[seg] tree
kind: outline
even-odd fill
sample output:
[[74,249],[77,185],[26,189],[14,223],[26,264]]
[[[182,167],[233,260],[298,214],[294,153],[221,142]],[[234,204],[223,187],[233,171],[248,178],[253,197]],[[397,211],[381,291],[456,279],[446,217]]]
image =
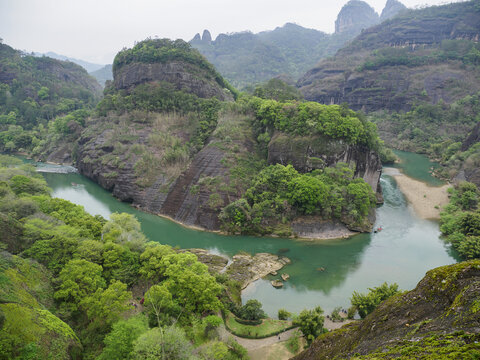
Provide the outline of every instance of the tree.
[[166,256],[174,253],[171,247],[167,245],[161,245],[155,242],[149,242],[143,252],[140,256],[140,260],[141,264],[139,271],[140,275],[147,280],[157,283],[161,282],[165,278],[166,264],[161,260]]
[[156,318],[158,327],[163,323],[164,323],[165,317],[162,318],[162,314],[167,315],[169,310],[174,304],[172,299],[172,295],[166,287],[164,283],[161,285],[154,285],[149,289],[145,295],[145,300],[144,304],[148,311],[154,314]]
[[373,288],[368,288],[369,292],[366,294],[357,293],[356,290],[352,295],[351,302],[352,306],[355,306],[359,314],[362,319],[364,318],[376,308],[380,303],[399,292],[398,288],[398,284],[395,283],[389,286],[385,281],[381,286]]
[[249,320],[258,320],[262,319],[266,317],[266,315],[262,308],[262,305],[260,301],[253,299],[246,301],[246,304],[241,307],[239,311],[239,315],[242,319]]
[[82,307],[86,312],[90,322],[100,329],[105,329],[118,320],[121,314],[129,309],[128,300],[132,298],[131,292],[127,290],[127,286],[119,281],[113,281],[107,289],[98,288],[95,293],[83,299],[80,303]]
[[136,280],[138,276],[139,266],[139,254],[130,250],[128,247],[113,243],[109,241],[104,246],[103,255],[102,253],[103,261],[104,276],[107,281],[118,280],[123,282],[131,286]]
[[102,232],[104,241],[111,241],[128,247],[133,251],[141,252],[145,248],[146,239],[144,235],[141,231],[141,226],[135,216],[127,213],[114,213],[110,215],[110,220],[104,226]]
[[103,289],[105,286],[105,281],[102,276],[102,268],[100,265],[92,263],[86,260],[81,259],[79,260],[73,260],[69,261],[60,273],[59,277],[60,283],[59,290],[55,292],[54,296],[57,300],[61,301],[63,306],[68,310],[75,311],[79,309],[80,304],[84,299],[93,294],[99,289]]
[[220,295],[222,288],[216,281],[214,277],[209,274],[207,266],[199,262],[194,254],[186,252],[182,253],[166,255],[161,261],[165,269],[165,274],[168,279],[164,282],[174,299],[178,299],[178,303],[185,309],[186,313],[196,313],[200,314],[207,311],[218,311],[221,306],[218,296]]
[[295,320],[294,323],[300,327],[300,329],[306,338],[307,342],[310,345],[323,331],[323,327],[324,321],[323,310],[318,306],[312,310],[303,310]]
[[214,341],[209,343],[204,347],[202,348],[201,353],[204,359],[207,360],[220,360],[227,359],[227,358],[229,351],[227,345],[222,342],[218,341]]
[[132,359],[137,360],[193,360],[197,358],[193,355],[193,347],[187,339],[183,330],[176,327],[169,327],[167,328],[154,328],[143,334],[139,337],[135,343],[132,355]]
[[286,320],[292,316],[292,314],[285,309],[279,309],[278,312],[278,316],[279,320]]
[[105,337],[104,342],[105,346],[101,354],[98,358],[98,360],[122,359],[132,359],[131,354],[134,348],[134,343],[138,337],[148,330],[148,326],[145,318],[142,314],[125,320],[121,320],[113,324],[111,332]]

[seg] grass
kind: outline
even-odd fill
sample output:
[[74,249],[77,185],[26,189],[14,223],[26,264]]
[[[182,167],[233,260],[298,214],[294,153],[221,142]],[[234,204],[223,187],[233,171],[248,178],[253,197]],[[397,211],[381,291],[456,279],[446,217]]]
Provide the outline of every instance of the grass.
[[245,325],[238,323],[235,319],[233,314],[227,313],[225,321],[227,326],[230,331],[236,335],[240,337],[258,338],[262,338],[272,336],[277,334],[288,329],[293,325],[291,321],[279,320],[268,318],[263,320],[262,324],[253,326],[251,325]]

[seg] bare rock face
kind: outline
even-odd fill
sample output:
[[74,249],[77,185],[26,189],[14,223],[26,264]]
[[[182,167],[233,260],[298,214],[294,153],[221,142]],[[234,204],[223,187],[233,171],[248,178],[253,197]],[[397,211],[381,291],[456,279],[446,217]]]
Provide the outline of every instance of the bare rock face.
[[435,358],[445,351],[445,346],[457,344],[460,351],[454,355],[457,359],[470,358],[469,354],[477,353],[480,336],[480,313],[478,305],[478,295],[480,291],[480,259],[429,270],[414,290],[394,296],[383,303],[362,321],[357,321],[341,328],[318,337],[308,349],[293,359],[298,360],[336,359],[369,358],[384,358],[393,359],[409,357],[418,358]]
[[202,71],[197,66],[184,62],[169,62],[167,63],[132,63],[123,66],[114,73],[114,85],[116,89],[128,89],[141,84],[154,81],[163,82],[167,82],[173,84],[177,90],[182,90],[196,95],[202,98],[208,98],[217,97],[220,101],[233,100],[233,97],[230,92],[220,87],[207,71],[203,71],[203,74],[197,74]]
[[202,41],[206,43],[210,43],[212,41],[212,37],[210,33],[206,28],[203,32],[202,37]]
[[271,164],[280,164],[284,165],[291,164],[300,172],[309,172],[315,169],[322,169],[325,167],[334,166],[341,161],[355,166],[354,177],[362,177],[372,188],[375,193],[378,190],[382,167],[380,159],[377,153],[360,146],[352,146],[340,140],[336,140],[321,136],[299,137],[289,136],[282,133],[278,132],[273,135],[268,147],[268,162]]
[[343,33],[347,32],[352,33],[360,33],[362,29],[364,29],[379,23],[379,17],[372,7],[369,6],[366,2],[358,0],[350,0],[347,4],[343,6],[335,22],[335,33]]
[[380,16],[380,20],[383,21],[392,18],[402,11],[407,10],[406,6],[399,1],[397,0],[388,0]]

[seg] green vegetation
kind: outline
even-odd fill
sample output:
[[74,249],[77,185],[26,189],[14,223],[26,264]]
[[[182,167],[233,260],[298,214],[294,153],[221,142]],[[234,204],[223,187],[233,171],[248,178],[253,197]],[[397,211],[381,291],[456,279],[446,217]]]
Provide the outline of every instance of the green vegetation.
[[326,168],[322,170],[316,170],[311,173],[299,174],[291,165],[285,166],[279,164],[269,166],[260,172],[242,198],[226,206],[219,216],[223,223],[225,230],[232,233],[270,233],[274,230],[270,227],[276,223],[285,223],[300,215],[319,215],[327,219],[336,218],[352,226],[362,226],[366,220],[370,210],[376,206],[375,196],[370,186],[362,179],[353,179],[353,172],[347,165],[339,163],[336,168]]
[[312,29],[308,29],[293,23],[288,23],[271,31],[266,31],[255,34],[248,32],[242,32],[230,34],[220,34],[215,41],[208,41],[195,38],[190,43],[197,49],[237,88],[242,89],[266,81],[277,76],[284,76],[285,74],[294,80],[301,76],[311,68],[321,59],[332,55],[348,41],[354,37],[357,33],[328,34]]
[[291,100],[302,100],[303,96],[295,86],[287,84],[286,82],[278,78],[273,78],[267,82],[256,86],[253,92],[254,96],[264,99],[270,99],[278,101],[283,102]]
[[234,317],[232,313],[227,313],[225,317],[225,323],[228,329],[235,335],[241,337],[255,339],[264,338],[276,335],[289,329],[295,326],[293,324],[291,321],[277,320],[272,319],[268,318],[263,320],[260,325],[246,325],[239,322]]
[[188,43],[180,39],[174,41],[167,39],[147,39],[136,44],[133,48],[121,50],[116,56],[113,63],[113,72],[116,73],[121,67],[134,62],[153,63],[165,63],[175,61],[183,61],[197,66],[207,71],[207,75],[213,78],[221,87],[229,90],[234,94],[236,93],[235,89],[231,87],[215,69],[197,50],[192,48]]
[[387,283],[383,283],[381,286],[373,288],[369,288],[369,292],[367,294],[363,294],[355,292],[352,294],[351,303],[353,307],[355,307],[359,314],[362,319],[375,310],[376,307],[381,303],[399,292],[397,284],[388,285]]
[[462,182],[455,187],[450,189],[450,201],[441,214],[441,222],[440,229],[447,239],[458,252],[462,258],[469,259],[480,258],[480,211],[478,208],[480,192],[474,183]]
[[[218,282],[208,271],[207,266],[199,262],[194,254],[186,252],[178,253],[169,246],[149,242],[141,232],[139,222],[130,214],[112,214],[110,221],[87,214],[82,207],[64,200],[49,198],[45,180],[29,165],[22,165],[3,156],[0,161],[10,167],[0,167],[0,212],[2,231],[0,238],[3,248],[24,258],[4,252],[0,255],[0,317],[2,321],[0,332],[0,359],[24,358],[49,359],[79,358],[81,352],[83,359],[139,358],[167,353],[170,359],[192,357],[197,352],[195,359],[210,359],[213,350],[221,348],[225,359],[244,359],[245,351],[238,345],[220,342],[216,329],[223,321],[214,315],[231,303],[223,284],[230,286],[228,281]],[[132,292],[145,293],[142,308]]]
[[0,65],[4,75],[0,88],[0,152],[27,152],[37,156],[44,155],[55,149],[55,145],[73,140],[78,136],[90,111],[96,104],[100,95],[100,87],[87,73],[83,68],[70,62],[64,62],[45,57],[38,57],[28,56],[0,42]]
[[306,339],[308,345],[311,345],[314,340],[320,335],[326,331],[323,327],[324,321],[323,311],[319,305],[312,310],[304,310],[295,318],[294,323],[295,325],[299,326],[299,327]]

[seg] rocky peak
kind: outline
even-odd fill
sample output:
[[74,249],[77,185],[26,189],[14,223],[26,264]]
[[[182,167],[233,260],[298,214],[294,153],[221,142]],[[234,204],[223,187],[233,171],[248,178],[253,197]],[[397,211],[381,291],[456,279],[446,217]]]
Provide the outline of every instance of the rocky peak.
[[197,42],[201,42],[201,37],[199,33],[196,33],[196,34],[192,40],[190,42],[192,43]]
[[406,6],[399,1],[397,0],[387,0],[387,2],[383,10],[382,11],[380,18],[381,22],[391,18],[395,16],[402,11],[407,9]]
[[360,33],[362,29],[367,28],[376,24],[379,23],[379,16],[372,7],[365,2],[360,0],[351,0],[343,6],[335,22],[335,33]]
[[202,39],[203,42],[210,43],[212,41],[212,37],[210,33],[206,28],[203,32]]

